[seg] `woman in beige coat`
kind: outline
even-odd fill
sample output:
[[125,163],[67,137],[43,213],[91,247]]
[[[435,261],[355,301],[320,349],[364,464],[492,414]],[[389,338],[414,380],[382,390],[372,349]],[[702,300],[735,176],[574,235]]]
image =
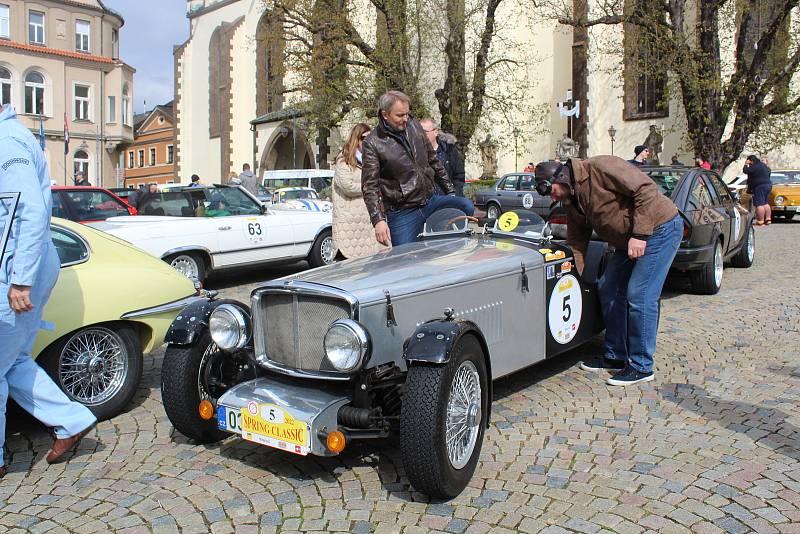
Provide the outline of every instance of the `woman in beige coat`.
[[362,122],[354,126],[335,163],[332,191],[333,213],[333,239],[340,252],[346,259],[367,256],[385,249],[376,240],[373,228],[363,199],[361,187],[361,145],[363,140],[370,132],[370,127]]

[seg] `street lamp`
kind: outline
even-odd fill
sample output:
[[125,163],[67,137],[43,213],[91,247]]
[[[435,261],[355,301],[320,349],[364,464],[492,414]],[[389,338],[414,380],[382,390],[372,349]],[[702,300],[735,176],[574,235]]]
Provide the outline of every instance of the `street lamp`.
[[614,146],[615,136],[617,132],[613,125],[608,129],[608,133],[610,137],[611,143],[611,154],[613,157],[614,153]]
[[518,127],[514,127],[513,132],[515,144],[515,167],[514,171],[517,172],[518,170],[518,138],[521,133],[521,131]]

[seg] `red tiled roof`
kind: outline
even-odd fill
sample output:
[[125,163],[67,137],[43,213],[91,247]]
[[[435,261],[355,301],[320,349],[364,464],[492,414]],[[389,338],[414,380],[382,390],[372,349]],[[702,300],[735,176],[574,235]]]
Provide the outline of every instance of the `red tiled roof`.
[[56,49],[47,47],[27,44],[6,40],[0,39],[0,47],[4,47],[44,54],[77,59],[88,61],[111,64],[116,63],[114,59],[82,53]]

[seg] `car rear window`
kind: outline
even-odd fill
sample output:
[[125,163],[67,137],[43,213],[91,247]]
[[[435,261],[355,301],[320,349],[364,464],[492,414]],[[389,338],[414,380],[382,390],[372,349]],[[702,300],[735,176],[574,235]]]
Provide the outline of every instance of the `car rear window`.
[[772,173],[770,177],[771,182],[775,185],[800,184],[800,173]]
[[684,172],[672,171],[668,172],[660,171],[653,171],[647,173],[656,184],[661,192],[668,197],[671,197],[678,183],[683,176]]
[[129,216],[128,208],[121,202],[106,192],[94,190],[83,191],[73,190],[63,191],[65,201],[71,204],[72,210],[76,215],[76,220],[80,222],[104,220],[110,217],[119,216]]
[[141,203],[139,211],[141,215],[165,216],[180,217],[195,217],[195,207],[188,193],[177,191],[179,192],[167,192],[146,194]]

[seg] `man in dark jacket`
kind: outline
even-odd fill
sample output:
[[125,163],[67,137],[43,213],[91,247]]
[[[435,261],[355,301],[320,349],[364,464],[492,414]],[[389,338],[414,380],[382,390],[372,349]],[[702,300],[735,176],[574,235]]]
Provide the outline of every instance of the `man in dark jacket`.
[[649,149],[644,145],[637,145],[634,149],[634,158],[627,161],[637,167],[645,165],[650,153]]
[[771,224],[771,208],[768,202],[768,197],[772,189],[771,174],[771,169],[755,155],[749,155],[746,160],[743,171],[747,176],[747,190],[753,197],[753,204],[756,209],[756,225]]
[[585,254],[593,230],[617,250],[610,259],[599,284],[599,294],[606,327],[604,358],[580,363],[583,369],[592,371],[605,369],[617,372],[606,382],[611,385],[629,385],[653,380],[653,361],[659,317],[659,298],[667,273],[679,246],[683,230],[683,224],[675,204],[660,192],[652,179],[624,160],[611,156],[598,156],[583,160],[572,157],[566,164],[550,161],[540,163],[535,170],[537,192],[560,202],[566,207],[568,224],[567,243],[572,248],[577,269],[583,271]]
[[[444,167],[450,180],[453,184],[457,196],[462,197],[465,183],[465,175],[464,162],[458,149],[455,144],[447,142],[440,134],[440,130],[432,118],[423,118],[420,123],[428,139],[436,153],[437,158]],[[442,191],[436,186],[436,194],[442,194]]]
[[[363,142],[362,191],[369,215],[375,231],[377,241],[386,246],[413,242],[422,231],[427,217],[441,208],[456,208],[471,216],[475,209],[471,201],[456,196],[454,187],[431,145],[427,140],[420,123],[409,115],[410,99],[401,91],[389,91],[379,98],[379,123]],[[434,196],[434,183],[438,184],[446,196]]]

